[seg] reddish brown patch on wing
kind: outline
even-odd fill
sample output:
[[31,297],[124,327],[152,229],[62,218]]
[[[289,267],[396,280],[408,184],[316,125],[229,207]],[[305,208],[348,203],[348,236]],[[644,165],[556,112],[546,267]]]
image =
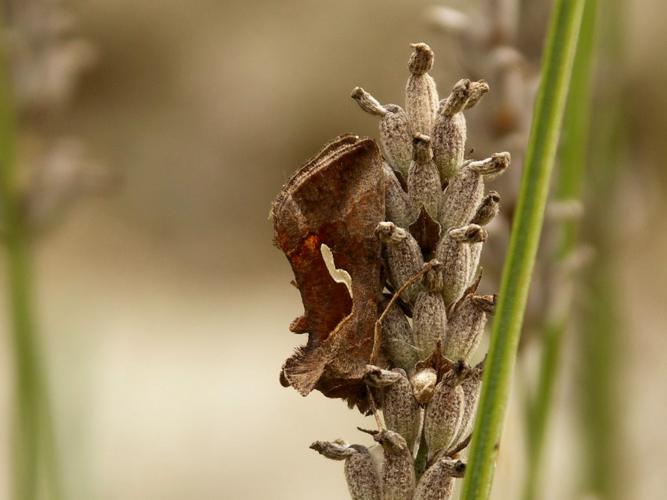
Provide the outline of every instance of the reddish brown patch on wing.
[[[376,144],[371,139],[361,139],[355,136],[342,136],[330,143],[290,179],[274,203],[272,211],[275,244],[285,253],[291,264],[304,307],[304,314],[292,322],[290,330],[309,333],[308,342],[284,363],[281,375],[281,383],[292,386],[304,395],[317,388],[327,396],[346,399],[352,404],[365,405],[365,391],[361,380],[372,349],[374,323],[378,314],[378,300],[381,289],[381,244],[374,234],[374,228],[384,217],[384,190],[382,180],[382,160]],[[320,251],[322,243],[330,247],[337,268],[345,269],[352,278],[352,299],[344,284],[334,282],[327,269]]]

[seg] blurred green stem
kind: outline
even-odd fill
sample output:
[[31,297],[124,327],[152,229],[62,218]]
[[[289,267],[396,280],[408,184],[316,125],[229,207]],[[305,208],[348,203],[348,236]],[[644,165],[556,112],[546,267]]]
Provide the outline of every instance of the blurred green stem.
[[16,168],[14,120],[7,71],[6,56],[2,53],[3,59],[0,65],[0,187],[0,195],[7,261],[8,304],[14,350],[15,385],[14,394],[16,401],[15,425],[13,449],[14,484],[15,498],[19,500],[32,500],[36,498],[37,488],[40,431],[39,418],[40,413],[37,351],[35,331],[33,322],[30,277],[29,239],[23,218],[18,173]]
[[[596,0],[587,0],[581,22],[580,35],[573,66],[571,84],[566,106],[558,176],[555,192],[555,200],[559,202],[581,201],[583,184],[588,160],[588,143],[590,123],[591,80],[595,39]],[[543,340],[536,392],[528,397],[527,440],[527,468],[523,496],[524,500],[535,500],[543,496],[538,494],[543,462],[545,441],[553,404],[555,383],[558,379],[565,333],[571,324],[570,319],[572,300],[572,289],[570,280],[577,279],[571,275],[565,277],[564,289],[556,292],[564,294],[563,303],[558,305],[559,309],[548,315],[543,331]],[[557,274],[565,274],[569,271],[563,268],[576,251],[579,224],[577,218],[572,217],[562,222],[559,228],[559,239],[555,265]]]
[[614,279],[618,266],[615,253],[616,224],[612,224],[620,168],[624,161],[628,135],[623,76],[623,49],[625,41],[622,28],[624,1],[610,0],[604,3],[604,14],[599,19],[599,62],[601,74],[614,76],[600,79],[599,95],[593,116],[591,157],[591,172],[585,213],[586,237],[597,253],[584,275],[586,298],[583,302],[581,324],[577,338],[581,372],[579,388],[581,412],[581,433],[584,451],[583,494],[606,500],[625,498],[619,487],[625,482],[619,464],[623,448],[621,428],[618,417],[622,411],[619,401],[619,385],[621,370],[620,334],[623,328],[616,294],[617,286]]
[[[14,346],[15,382],[14,396],[16,400],[14,456],[15,478],[15,496],[16,500],[32,500],[36,498],[38,471],[39,467],[40,417],[41,410],[36,339],[31,310],[30,273],[30,265],[27,240],[21,230],[7,228],[8,279],[9,293],[9,303]],[[5,211],[5,215],[9,216],[9,211]]]
[[13,441],[13,499],[18,500],[33,500],[37,498],[40,473],[40,463],[46,467],[54,495],[58,495],[57,470],[54,442],[46,387],[40,362],[38,340],[34,322],[31,274],[31,243],[28,225],[25,219],[21,182],[16,161],[15,121],[9,79],[7,59],[3,45],[0,49],[0,220],[3,226],[3,235],[6,253],[7,287],[8,310],[14,354],[14,391],[15,405]]
[[551,176],[559,137],[585,0],[555,0],[542,61],[540,88],[537,95],[517,206],[513,222],[508,254],[503,271],[497,310],[494,319],[489,350],[487,357],[481,395],[461,500],[485,500],[489,497],[514,367],[525,307],[541,231]]

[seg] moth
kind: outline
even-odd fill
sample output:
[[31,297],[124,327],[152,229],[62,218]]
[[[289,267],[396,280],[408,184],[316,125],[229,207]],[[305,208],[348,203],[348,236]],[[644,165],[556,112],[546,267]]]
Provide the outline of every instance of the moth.
[[[304,396],[316,389],[328,397],[345,399],[351,407],[357,405],[363,412],[367,407],[367,394],[362,378],[373,348],[374,323],[377,319],[383,285],[381,243],[374,233],[375,228],[385,217],[384,183],[382,174],[383,162],[379,148],[373,140],[352,135],[343,135],[333,140],[295,173],[283,187],[272,206],[271,215],[274,226],[274,242],[285,254],[291,265],[305,311],[291,323],[290,330],[297,334],[308,333],[308,340],[283,365],[280,377],[282,385],[293,387]],[[336,267],[347,271],[351,278],[351,288],[334,280],[327,269],[322,253],[322,244],[330,248]]]

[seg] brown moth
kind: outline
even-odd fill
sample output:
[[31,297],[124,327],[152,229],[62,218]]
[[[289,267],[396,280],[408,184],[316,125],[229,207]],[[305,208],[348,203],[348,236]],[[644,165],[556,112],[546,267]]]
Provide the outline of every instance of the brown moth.
[[[352,135],[343,135],[326,145],[320,153],[299,169],[285,185],[273,204],[271,214],[274,225],[274,244],[285,253],[291,265],[304,307],[304,314],[292,322],[290,329],[296,333],[308,333],[308,342],[283,363],[280,382],[285,386],[292,386],[304,396],[316,388],[329,397],[346,399],[351,406],[357,404],[363,411],[367,406],[367,397],[362,378],[373,347],[374,325],[378,315],[378,304],[381,299],[381,243],[374,233],[375,228],[385,217],[384,183],[382,174],[383,162],[379,149],[373,140]],[[352,278],[349,292],[345,284],[336,282],[329,273],[322,255],[322,244],[330,248],[336,268],[344,269]]]

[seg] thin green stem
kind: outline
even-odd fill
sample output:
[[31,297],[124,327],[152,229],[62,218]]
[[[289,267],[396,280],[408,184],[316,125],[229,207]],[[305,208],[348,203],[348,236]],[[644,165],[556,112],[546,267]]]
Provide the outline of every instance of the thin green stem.
[[[589,160],[587,150],[590,124],[592,59],[595,36],[596,0],[587,0],[581,22],[580,36],[573,65],[571,83],[565,113],[562,144],[560,150],[560,162],[554,198],[558,201],[581,201],[585,171],[585,166]],[[543,341],[538,379],[535,394],[528,397],[527,468],[523,496],[524,500],[534,500],[539,497],[538,493],[541,475],[546,435],[553,402],[554,387],[558,379],[563,340],[568,327],[572,301],[570,294],[565,296],[559,310],[547,316],[543,334]],[[575,217],[561,223],[555,266],[560,268],[576,250],[579,222]],[[565,294],[569,290],[557,290]],[[563,283],[566,288],[571,283]]]
[[583,494],[607,500],[622,498],[623,475],[618,466],[623,448],[621,428],[618,417],[621,413],[619,386],[621,359],[620,335],[624,326],[618,314],[619,309],[618,284],[614,282],[614,271],[617,267],[614,225],[609,223],[611,209],[618,192],[619,171],[625,160],[628,132],[626,128],[625,91],[622,77],[624,37],[622,27],[624,1],[610,0],[605,3],[604,14],[599,19],[600,45],[599,63],[606,74],[616,74],[617,78],[606,78],[599,82],[599,99],[593,115],[590,188],[587,194],[587,210],[585,216],[587,239],[595,247],[596,255],[584,276],[587,300],[583,301],[581,326],[578,336],[577,351],[581,360],[580,390],[583,455]]
[[20,190],[16,168],[14,120],[4,54],[0,66],[0,197],[2,220],[5,232],[9,310],[14,351],[16,414],[15,413],[14,470],[15,499],[20,500],[32,500],[36,498],[37,488],[40,431],[39,418],[40,413],[35,331],[31,303],[29,241],[22,216]]
[[543,57],[540,88],[537,97],[516,212],[513,223],[508,255],[504,268],[497,311],[494,320],[482,387],[482,391],[462,494],[462,500],[484,500],[489,497],[506,408],[527,297],[541,230],[551,174],[553,167],[585,0],[556,0],[553,9],[551,23]]
[[16,415],[15,413],[14,472],[15,498],[19,500],[32,500],[36,498],[39,461],[40,424],[40,411],[39,382],[37,374],[37,363],[34,326],[32,321],[30,287],[30,266],[26,241],[19,232],[12,231],[7,241],[9,301],[14,348]]
[[14,354],[14,391],[15,405],[13,441],[13,498],[17,500],[34,500],[38,498],[41,466],[45,466],[49,474],[50,493],[59,496],[58,470],[47,389],[39,355],[38,338],[34,321],[32,286],[31,240],[23,203],[22,188],[16,162],[15,119],[13,109],[6,56],[0,47],[0,220],[2,224],[6,255],[8,309]]

